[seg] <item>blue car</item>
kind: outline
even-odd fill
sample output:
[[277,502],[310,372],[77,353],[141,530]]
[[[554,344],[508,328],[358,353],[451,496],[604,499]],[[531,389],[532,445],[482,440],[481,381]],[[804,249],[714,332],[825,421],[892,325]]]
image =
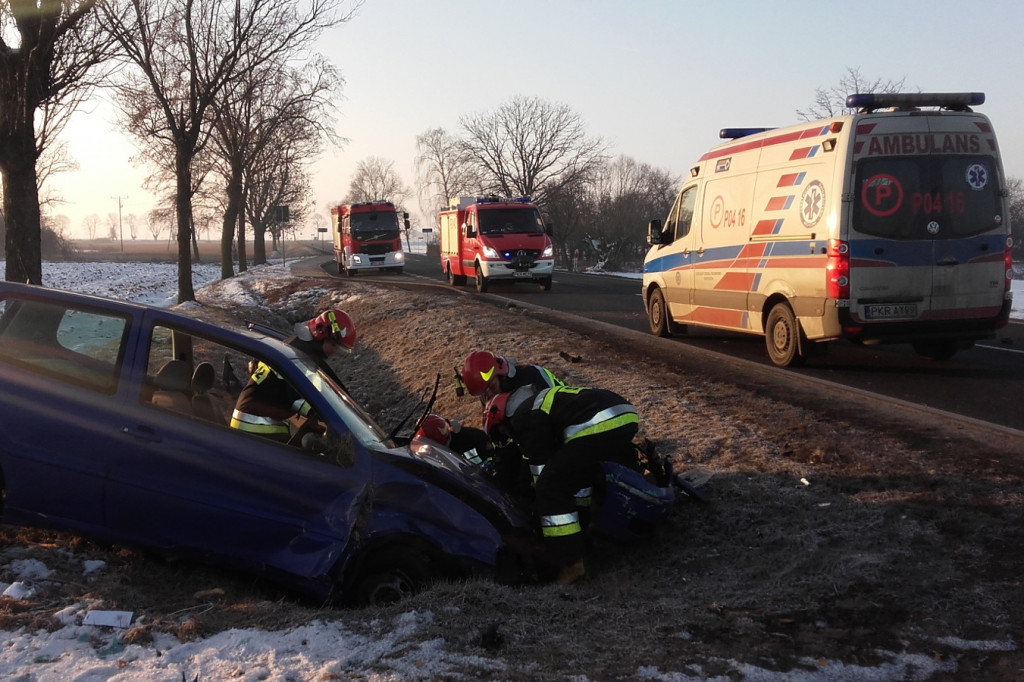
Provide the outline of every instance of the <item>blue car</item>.
[[[436,578],[487,575],[505,582],[530,581],[536,545],[531,518],[478,470],[443,448],[420,444],[414,451],[390,438],[315,361],[273,335],[245,329],[227,330],[168,310],[26,285],[0,282],[0,519],[5,523],[67,530],[102,540],[162,550],[253,572],[325,603],[369,604],[393,601]],[[287,444],[229,427],[234,401],[252,360],[266,363],[306,399],[327,429],[325,438],[303,438],[304,424],[295,423],[295,437]]]

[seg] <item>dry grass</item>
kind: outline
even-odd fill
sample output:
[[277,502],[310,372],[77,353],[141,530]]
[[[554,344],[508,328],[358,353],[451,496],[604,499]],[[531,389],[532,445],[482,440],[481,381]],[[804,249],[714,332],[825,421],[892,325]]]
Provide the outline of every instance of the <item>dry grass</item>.
[[[874,665],[894,650],[959,661],[958,679],[1012,679],[1024,666],[1018,652],[965,651],[952,640],[1024,641],[1021,629],[1024,522],[1021,455],[938,423],[817,394],[812,390],[734,373],[735,384],[690,358],[644,352],[638,339],[611,339],[585,327],[554,326],[522,307],[503,309],[444,291],[428,293],[336,279],[326,294],[321,280],[290,280],[261,295],[282,310],[278,323],[335,303],[352,314],[360,334],[357,353],[335,363],[348,388],[387,429],[407,415],[439,371],[444,378],[434,411],[478,425],[479,405],[471,398],[456,398],[447,377],[469,349],[486,348],[545,366],[571,384],[607,387],[631,399],[640,413],[642,431],[682,468],[697,465],[713,468],[709,505],[685,500],[652,543],[637,547],[594,546],[587,580],[571,588],[503,586],[484,581],[439,585],[395,607],[359,612],[326,612],[243,576],[92,544],[57,534],[1,529],[3,567],[16,555],[34,555],[63,572],[53,591],[25,604],[0,599],[0,628],[43,627],[61,606],[88,598],[145,614],[141,631],[164,628],[186,639],[234,626],[277,628],[318,618],[342,618],[351,629],[371,633],[399,611],[431,611],[435,618],[422,636],[444,638],[449,650],[508,661],[500,676],[509,680],[560,679],[577,672],[597,681],[634,676],[642,666],[684,672],[694,663],[706,674],[736,677],[735,661],[775,670],[810,669],[833,662]],[[117,567],[93,582],[82,582],[80,564],[84,558],[103,558]],[[484,660],[464,671],[467,676],[493,677]],[[207,309],[200,313],[223,320],[246,312]],[[574,363],[562,359],[562,351],[582,359]]]

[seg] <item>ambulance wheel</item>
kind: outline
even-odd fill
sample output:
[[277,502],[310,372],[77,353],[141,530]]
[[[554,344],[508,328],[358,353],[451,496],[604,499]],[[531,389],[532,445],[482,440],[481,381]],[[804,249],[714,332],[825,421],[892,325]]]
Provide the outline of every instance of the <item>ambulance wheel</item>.
[[346,268],[346,273],[348,277],[352,277],[355,276],[356,272],[354,269],[350,268]]
[[669,318],[667,307],[662,290],[656,288],[651,295],[648,307],[649,323],[652,334],[661,337],[669,337],[673,335],[673,328]]
[[803,364],[806,360],[806,356],[801,348],[802,344],[799,336],[801,332],[795,316],[789,305],[785,303],[779,303],[774,305],[769,313],[765,330],[766,347],[771,361],[779,367],[797,366]]
[[480,268],[478,263],[476,270],[475,283],[477,291],[482,293],[487,291],[489,283],[487,278],[483,275]]
[[943,361],[948,360],[954,356],[958,349],[957,343],[952,340],[942,340],[938,341],[913,341],[912,346],[916,354],[922,357],[937,361]]
[[552,286],[552,277],[547,277],[539,280],[540,288],[544,291],[549,291]]
[[337,262],[337,271],[339,275],[343,274],[345,273],[345,269],[342,263],[341,262]]

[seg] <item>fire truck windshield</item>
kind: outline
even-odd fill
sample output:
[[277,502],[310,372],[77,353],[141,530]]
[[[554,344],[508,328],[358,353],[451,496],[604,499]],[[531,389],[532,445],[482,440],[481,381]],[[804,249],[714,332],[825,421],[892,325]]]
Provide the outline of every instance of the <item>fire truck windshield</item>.
[[544,233],[544,227],[539,212],[534,208],[496,208],[478,210],[479,229],[482,234],[519,233]]
[[369,213],[352,213],[350,220],[350,225],[353,238],[361,241],[374,240],[397,239],[399,235],[399,226],[397,214],[393,212],[373,212]]

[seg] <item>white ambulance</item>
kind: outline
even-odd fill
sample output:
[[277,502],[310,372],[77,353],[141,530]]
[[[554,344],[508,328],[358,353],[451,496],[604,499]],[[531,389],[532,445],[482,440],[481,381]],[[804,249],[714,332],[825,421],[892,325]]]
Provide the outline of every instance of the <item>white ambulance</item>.
[[990,120],[970,108],[985,102],[983,93],[852,94],[845,104],[859,113],[777,129],[722,130],[721,137],[732,140],[708,150],[691,170],[664,225],[652,220],[648,237],[651,247],[644,261],[643,298],[652,332],[663,336],[684,332],[689,324],[764,335],[770,359],[779,367],[799,364],[830,340],[845,339],[861,343],[911,343],[919,355],[944,360],[1006,324],[1010,312],[1011,245],[1006,181]]

